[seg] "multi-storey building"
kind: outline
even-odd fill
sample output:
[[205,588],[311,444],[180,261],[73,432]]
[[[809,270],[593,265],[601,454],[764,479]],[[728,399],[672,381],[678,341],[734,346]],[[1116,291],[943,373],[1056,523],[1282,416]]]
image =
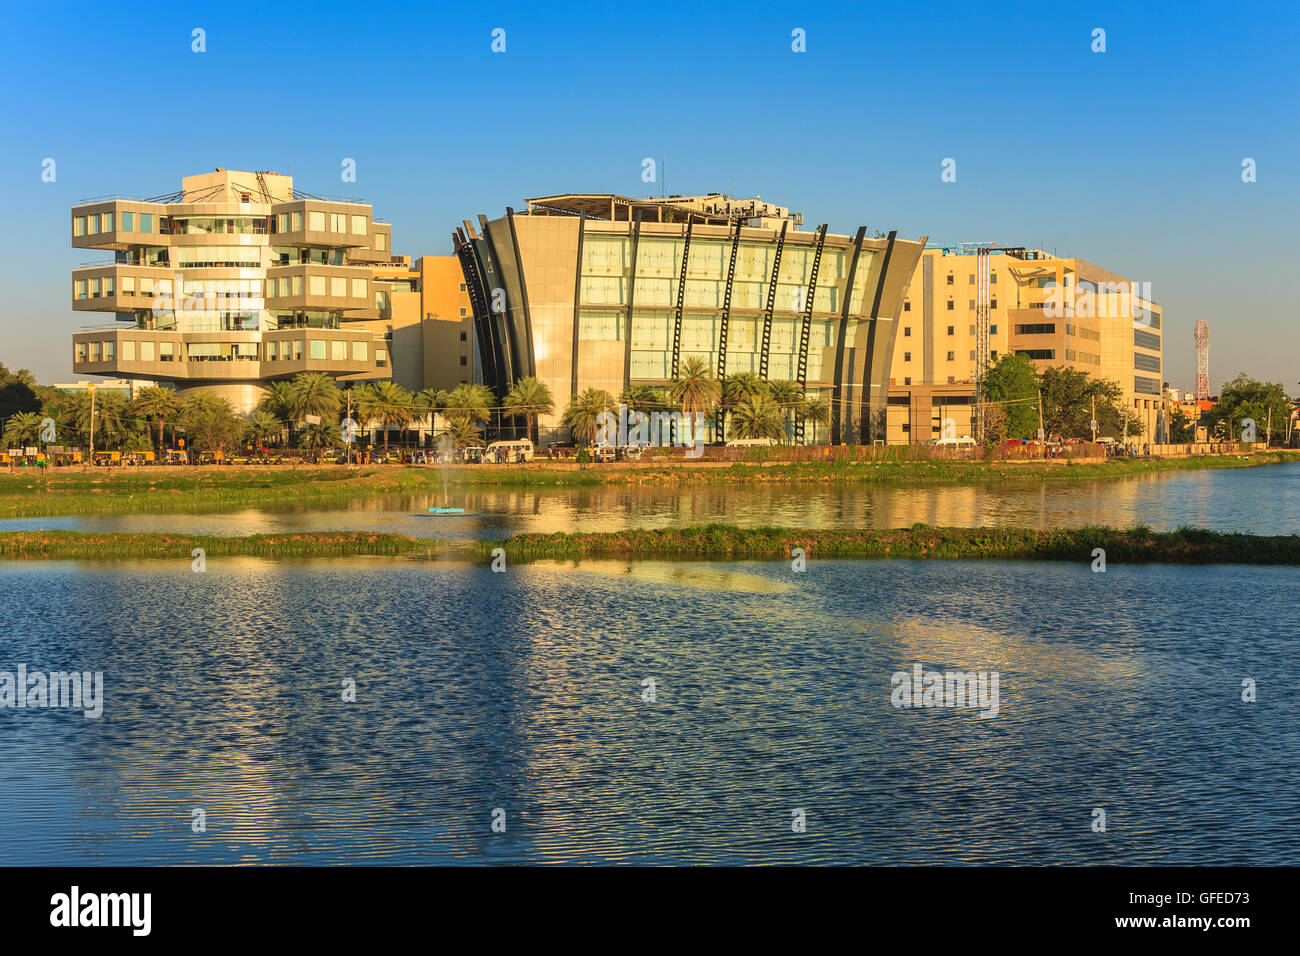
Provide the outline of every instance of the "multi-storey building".
[[115,196],[89,200],[72,207],[72,246],[112,251],[111,261],[83,265],[72,272],[73,310],[116,313],[116,324],[74,333],[74,372],[172,382],[182,391],[201,386],[225,396],[237,411],[246,412],[259,401],[262,384],[306,371],[321,371],[338,378],[389,378],[391,370],[390,343],[364,320],[377,317],[373,263],[391,260],[391,226],[376,221],[365,202],[314,196],[295,189],[290,177],[272,173],[220,170],[183,178],[180,192],[149,199]]
[[567,194],[529,200],[526,211],[465,224],[454,237],[469,292],[483,381],[503,396],[518,378],[535,375],[550,387],[557,411],[538,422],[541,441],[564,437],[559,415],[571,397],[593,386],[616,396],[632,385],[667,385],[690,357],[702,358],[717,376],[751,371],[766,379],[800,381],[810,397],[828,399],[832,413],[829,428],[804,423],[804,441],[861,442],[884,441],[886,390],[897,315],[924,241],[867,237],[863,227],[853,236],[803,230],[801,216],[762,200],[736,200],[720,195],[639,199],[607,194]]
[[1148,285],[1134,282],[1078,258],[1060,258],[1039,250],[1016,248],[988,249],[988,284],[981,286],[979,244],[926,248],[906,293],[890,372],[888,429],[890,443],[922,443],[941,437],[944,420],[951,420],[958,436],[975,434],[975,372],[981,363],[979,326],[981,306],[987,309],[987,359],[993,361],[1010,352],[1026,354],[1040,370],[1050,366],[1074,368],[1119,384],[1124,405],[1142,418],[1146,440],[1159,440],[1167,424],[1163,394],[1162,311],[1151,299]]

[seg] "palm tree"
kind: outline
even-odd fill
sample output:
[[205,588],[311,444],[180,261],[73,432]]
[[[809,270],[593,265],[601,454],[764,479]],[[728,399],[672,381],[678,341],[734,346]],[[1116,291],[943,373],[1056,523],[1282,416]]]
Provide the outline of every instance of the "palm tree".
[[322,421],[318,423],[308,423],[299,431],[296,442],[299,447],[313,450],[313,461],[318,459],[320,449],[342,444],[341,430],[338,424],[327,421]]
[[687,427],[693,438],[697,416],[710,415],[721,396],[721,384],[713,375],[711,369],[703,359],[691,356],[682,364],[679,377],[669,385],[669,397],[675,403],[680,404]]
[[599,426],[598,417],[603,412],[612,410],[614,403],[612,396],[605,390],[588,388],[570,401],[562,417],[562,424],[570,429],[575,442],[588,443],[594,440]]
[[657,387],[645,385],[630,385],[619,395],[619,402],[626,405],[630,411],[650,412],[667,408],[667,402],[662,389]]
[[450,421],[485,422],[489,419],[492,409],[496,403],[492,390],[483,385],[473,385],[462,383],[445,396],[443,403],[443,414]]
[[830,402],[824,397],[806,399],[802,409],[802,413],[807,421],[814,424],[813,437],[816,437],[816,426],[828,427],[831,417]]
[[159,431],[156,449],[160,455],[164,444],[164,428],[167,420],[174,421],[179,409],[179,404],[174,391],[168,388],[157,386],[150,386],[141,389],[131,403],[132,412],[142,418],[157,421]]
[[527,437],[532,438],[537,417],[542,414],[552,415],[554,408],[554,403],[548,386],[539,379],[531,376],[518,379],[509,393],[503,401],[502,406],[512,418],[524,417]]
[[737,405],[732,414],[733,425],[738,438],[759,439],[767,438],[783,440],[786,433],[783,413],[780,407],[768,397],[760,395]]
[[767,393],[769,385],[753,372],[738,372],[729,375],[724,379],[722,389],[722,404],[729,409],[739,403]]
[[802,413],[805,403],[805,394],[803,389],[797,382],[784,380],[776,380],[768,383],[768,392],[771,399],[781,410],[783,423],[788,423],[794,416]]
[[264,446],[268,440],[278,440],[281,436],[283,429],[282,423],[267,411],[257,410],[249,418],[247,428],[248,436],[256,447]]
[[337,419],[342,397],[334,379],[326,373],[316,372],[302,372],[293,379],[289,399],[289,408],[291,421],[305,421],[308,416],[316,416],[323,420]]
[[385,380],[358,388],[357,411],[367,420],[378,420],[383,428],[385,454],[389,446],[389,431],[391,427],[404,428],[417,418],[413,394],[393,381]]
[[469,421],[460,419],[449,420],[447,431],[443,433],[450,437],[458,450],[470,446],[480,446],[484,444],[483,440]]
[[282,423],[282,432],[287,433],[287,439],[292,440],[292,424],[293,420],[292,407],[293,383],[288,380],[278,380],[270,383],[265,387],[263,395],[255,411],[265,412]]
[[12,416],[4,430],[2,440],[6,448],[29,446],[37,446],[42,428],[42,421],[45,416],[34,412],[22,412]]

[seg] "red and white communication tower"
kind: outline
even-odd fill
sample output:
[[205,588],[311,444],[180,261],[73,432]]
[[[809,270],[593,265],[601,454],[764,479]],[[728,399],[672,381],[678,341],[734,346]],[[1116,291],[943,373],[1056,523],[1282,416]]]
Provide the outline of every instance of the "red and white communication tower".
[[1209,364],[1209,325],[1207,320],[1197,320],[1194,324],[1194,334],[1196,346],[1196,360],[1197,364],[1196,381],[1196,399],[1201,402],[1210,399]]

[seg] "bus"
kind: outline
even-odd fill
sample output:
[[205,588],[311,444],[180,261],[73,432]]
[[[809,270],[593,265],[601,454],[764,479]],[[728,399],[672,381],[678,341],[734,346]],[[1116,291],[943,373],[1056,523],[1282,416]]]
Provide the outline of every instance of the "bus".
[[484,461],[494,463],[500,460],[506,463],[513,463],[521,460],[527,462],[533,461],[535,453],[533,443],[527,439],[497,441],[488,445],[484,453]]

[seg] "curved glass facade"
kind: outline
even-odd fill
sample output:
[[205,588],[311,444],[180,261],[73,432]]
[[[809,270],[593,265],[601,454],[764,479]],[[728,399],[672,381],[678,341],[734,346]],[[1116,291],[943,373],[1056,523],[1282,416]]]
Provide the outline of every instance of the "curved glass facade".
[[[808,427],[807,441],[855,443],[884,440],[884,411],[893,341],[893,323],[924,242],[819,233],[795,229],[737,227],[720,222],[613,221],[536,209],[490,221],[480,216],[481,234],[468,225],[454,236],[474,308],[484,382],[503,397],[517,378],[532,374],[547,383],[556,402],[556,414],[540,419],[538,439],[544,442],[566,438],[558,420],[569,398],[588,388],[604,389],[615,397],[631,385],[667,385],[674,376],[674,339],[678,364],[700,357],[717,373],[763,372],[769,381],[798,381],[803,324],[808,321],[804,384],[810,397],[824,397],[832,404],[832,426]],[[725,326],[726,355],[719,355]]]

